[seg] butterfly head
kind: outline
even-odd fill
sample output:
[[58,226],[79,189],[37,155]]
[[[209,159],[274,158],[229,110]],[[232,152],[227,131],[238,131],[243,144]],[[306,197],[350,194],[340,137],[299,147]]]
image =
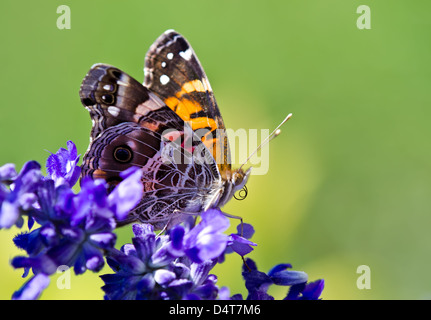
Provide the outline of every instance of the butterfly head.
[[235,193],[240,190],[243,189],[247,182],[251,172],[251,167],[245,171],[241,168],[237,169],[232,172],[231,179],[231,183],[233,187],[231,192]]
[[233,196],[234,198],[235,193],[243,189],[247,182],[251,172],[251,167],[245,171],[241,168],[233,170],[227,170],[222,172],[223,187],[223,192],[220,197],[215,204],[220,207],[224,206]]

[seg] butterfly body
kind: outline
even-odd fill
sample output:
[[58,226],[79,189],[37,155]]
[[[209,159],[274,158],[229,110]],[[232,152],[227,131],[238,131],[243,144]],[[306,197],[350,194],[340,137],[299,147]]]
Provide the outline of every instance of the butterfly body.
[[89,176],[95,179],[100,178],[106,180],[112,190],[121,179],[120,173],[132,166],[142,167],[143,174],[144,196],[123,224],[139,221],[153,224],[158,229],[181,222],[187,214],[197,214],[210,208],[220,207],[227,203],[246,183],[250,172],[231,168],[229,147],[224,125],[208,80],[192,48],[184,38],[173,30],[168,30],[152,45],[146,57],[144,86],[117,68],[104,64],[97,64],[92,67],[83,81],[80,92],[81,101],[90,113],[93,124],[90,136],[90,145],[84,157],[81,177]]

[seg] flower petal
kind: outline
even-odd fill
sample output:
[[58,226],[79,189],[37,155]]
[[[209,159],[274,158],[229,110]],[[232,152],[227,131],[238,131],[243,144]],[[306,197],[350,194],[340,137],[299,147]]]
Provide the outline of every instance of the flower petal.
[[325,284],[323,279],[321,279],[307,284],[305,288],[302,292],[302,296],[304,300],[318,300],[324,288],[324,284]]
[[241,234],[243,238],[249,239],[254,235],[255,231],[252,225],[250,224],[244,223],[237,225],[237,234],[241,236]]
[[142,176],[142,170],[137,167],[131,167],[125,173],[126,177],[123,181],[118,184],[113,191],[109,194],[108,199],[109,205],[112,209],[115,214],[116,219],[120,221],[126,218],[130,210],[132,210],[138,203],[141,200],[143,192],[143,185],[141,180]]
[[115,245],[116,239],[116,235],[113,233],[106,232],[108,233],[104,233],[92,234],[89,237],[90,240],[96,243],[99,247],[103,249],[107,249],[111,248]]
[[210,271],[214,266],[216,262],[211,260],[207,260],[202,263],[192,263],[190,269],[190,275],[193,280],[193,281],[197,286],[202,284],[207,277]]
[[41,294],[44,289],[48,286],[50,282],[50,278],[46,275],[42,273],[40,273],[34,276],[21,287],[21,289],[15,292],[12,297],[13,300],[34,300],[38,298]]
[[289,269],[293,267],[292,266],[291,264],[279,264],[275,266],[268,272],[269,277],[276,273],[282,271],[283,271],[289,268]]
[[296,271],[284,270],[286,271],[282,271],[274,273],[271,277],[272,281],[277,285],[289,286],[297,284],[304,283],[308,281],[308,275],[304,272],[300,271]]
[[157,283],[161,285],[165,285],[167,284],[176,278],[176,276],[174,272],[167,270],[163,269],[159,269],[155,271],[154,275],[154,279]]
[[15,169],[15,164],[11,163],[8,163],[0,167],[0,182],[6,181],[10,181],[17,177],[17,173]]
[[234,251],[239,254],[239,255],[244,256],[254,250],[251,246],[256,246],[257,244],[242,237],[236,234],[231,234],[230,237],[230,245],[229,245],[232,249]]
[[8,201],[3,201],[0,205],[0,228],[9,228],[13,226],[18,220],[20,216],[20,212],[17,203],[12,203]]
[[142,224],[133,224],[132,228],[133,232],[136,237],[140,237],[145,235],[148,234],[153,233],[154,229],[153,225],[144,223]]
[[56,186],[67,183],[71,187],[76,183],[79,178],[80,172],[80,168],[77,164],[79,160],[80,155],[77,155],[77,150],[75,144],[71,141],[67,141],[67,149],[61,148],[55,154],[51,154],[48,158],[46,164],[47,172],[51,179],[55,181]]

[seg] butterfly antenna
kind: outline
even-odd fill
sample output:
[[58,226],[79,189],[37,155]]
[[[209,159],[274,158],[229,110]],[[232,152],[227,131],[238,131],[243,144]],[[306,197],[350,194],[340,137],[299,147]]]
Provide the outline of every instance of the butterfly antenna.
[[267,144],[272,140],[278,136],[281,132],[281,131],[280,127],[285,123],[292,117],[292,113],[289,113],[286,117],[274,130],[256,149],[256,150],[251,153],[246,160],[240,167],[239,169],[240,169],[249,161],[252,156],[258,152],[261,148]]

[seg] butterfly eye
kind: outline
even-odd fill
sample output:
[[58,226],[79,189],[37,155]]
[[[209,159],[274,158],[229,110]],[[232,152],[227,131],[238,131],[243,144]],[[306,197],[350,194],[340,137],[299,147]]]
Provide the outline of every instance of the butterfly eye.
[[121,146],[114,149],[114,159],[119,162],[123,163],[127,163],[131,161],[132,157],[132,152],[129,147],[125,146]]
[[235,181],[235,185],[240,185],[242,183],[244,176],[243,174],[239,172],[235,172],[234,174],[234,178],[233,180]]

